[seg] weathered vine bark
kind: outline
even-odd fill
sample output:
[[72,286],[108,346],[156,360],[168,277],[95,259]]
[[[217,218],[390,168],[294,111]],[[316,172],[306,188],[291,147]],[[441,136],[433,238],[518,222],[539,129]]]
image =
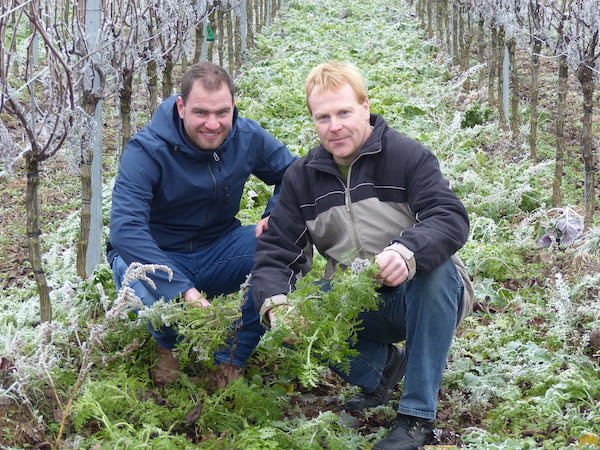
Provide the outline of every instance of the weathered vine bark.
[[241,16],[237,12],[234,16],[235,18],[235,24],[234,45],[235,49],[234,60],[234,72],[235,74],[239,73],[243,61],[242,42],[242,31]]
[[119,92],[120,116],[122,128],[121,154],[127,142],[131,137],[132,133],[131,120],[131,111],[133,86],[132,88],[133,80],[133,69],[127,68],[122,69],[123,85]]
[[498,85],[497,94],[498,94],[496,104],[499,117],[499,127],[503,130],[507,130],[507,124],[505,115],[503,98],[504,92],[504,65],[505,61],[504,52],[504,38],[505,32],[501,27],[497,33],[496,53],[497,57],[497,87]]
[[[470,50],[472,38],[472,32],[470,24],[471,22],[468,11],[461,9],[460,14],[460,20],[459,27],[462,31],[460,59],[460,68],[462,72],[466,72],[470,67]],[[467,77],[463,84],[463,88],[465,91],[469,91],[471,87],[471,82],[470,77]],[[466,14],[466,20],[464,19]]]
[[148,103],[149,107],[148,116],[151,117],[158,106],[158,69],[156,61],[153,57],[148,62],[146,67],[146,71],[148,80]]
[[538,121],[539,85],[539,78],[540,56],[542,45],[542,41],[534,35],[533,38],[532,57],[531,72],[531,78],[530,123],[530,132],[528,141],[530,149],[530,157],[532,161],[537,161],[537,139]]
[[498,64],[498,41],[497,36],[498,30],[496,26],[492,26],[490,29],[489,63],[488,76],[488,84],[487,88],[488,94],[488,102],[492,109],[496,108],[495,83],[496,76]]
[[434,0],[426,0],[426,4],[427,24],[426,29],[427,33],[430,38],[433,36],[433,8],[432,4]]
[[173,75],[174,65],[172,57],[172,53],[168,53],[164,58],[165,65],[163,69],[162,76],[162,94],[163,100],[166,99],[172,95],[174,83],[173,82]]
[[583,97],[583,123],[581,143],[581,149],[584,162],[585,189],[584,196],[585,201],[584,230],[588,230],[593,224],[596,199],[596,189],[595,182],[596,164],[592,139],[592,131],[594,84],[594,76],[595,62],[600,54],[596,54],[596,49],[598,45],[599,35],[599,31],[596,30],[584,51],[582,60],[577,69],[576,73],[581,86]]
[[507,42],[508,53],[509,57],[510,77],[510,100],[511,104],[510,113],[510,125],[513,140],[517,140],[519,136],[520,117],[519,116],[519,93],[518,70],[516,59],[516,43],[514,38],[510,38]]
[[261,31],[263,23],[263,17],[261,12],[262,10],[262,4],[263,0],[256,0],[254,1],[255,9],[255,30],[257,34]]
[[444,31],[443,22],[444,6],[447,2],[447,0],[439,0],[435,3],[436,7],[435,9],[436,11],[436,28],[437,40],[441,45],[444,41]]
[[217,13],[217,41],[220,43],[217,47],[218,59],[218,63],[222,68],[224,65],[224,51],[225,41],[224,12],[223,7],[219,6]]
[[225,18],[227,34],[227,46],[228,64],[229,72],[232,76],[235,72],[235,61],[234,42],[233,23],[232,16],[235,14],[231,8],[227,13]]
[[457,6],[454,2],[452,5],[452,63],[454,66],[458,66],[460,62],[460,53],[459,36],[462,31],[459,26],[459,11]]
[[[81,173],[80,177],[81,185],[81,197],[82,203],[80,215],[80,227],[77,245],[76,271],[79,277],[86,279],[88,275],[86,268],[87,251],[89,243],[92,215],[92,210],[91,206],[93,190],[92,189],[92,164],[94,155],[94,151],[89,133],[85,133],[86,138],[82,141],[81,162]],[[88,116],[93,117],[95,113],[96,106],[100,99],[89,90],[85,89],[83,93],[82,109]]]
[[39,162],[34,154],[28,151],[25,155],[27,174],[26,203],[26,224],[29,252],[29,259],[37,286],[40,299],[40,317],[42,322],[50,322],[52,319],[52,308],[46,276],[43,270],[40,246],[40,238],[38,200],[39,172]]
[[444,19],[445,39],[447,53],[451,55],[452,49],[452,38],[453,34],[452,27],[452,18],[451,9],[446,0],[444,15]]
[[248,0],[246,7],[247,19],[247,44],[248,48],[254,47],[254,34],[255,30],[254,17],[253,11],[254,13],[254,5],[257,0]]
[[562,203],[562,194],[561,185],[563,174],[565,150],[564,130],[565,120],[565,110],[567,93],[568,71],[568,64],[566,55],[562,54],[559,57],[559,74],[558,81],[557,104],[556,133],[555,175],[553,180],[552,199],[553,206],[560,206]]
[[156,43],[155,31],[154,24],[155,20],[153,10],[149,10],[150,16],[148,22],[148,34],[150,37],[146,45],[146,52],[148,56],[148,61],[146,67],[146,73],[148,80],[148,118],[150,118],[158,106],[158,70],[157,63],[154,57],[153,53]]
[[537,161],[537,135],[539,118],[538,117],[539,91],[539,78],[540,58],[543,42],[541,37],[542,23],[542,6],[539,0],[529,0],[528,5],[528,15],[530,22],[529,27],[532,38],[532,60],[530,70],[531,77],[530,122],[530,131],[528,141],[530,149],[530,157],[532,161]]
[[477,54],[478,62],[482,67],[479,72],[478,81],[478,88],[483,88],[487,73],[485,62],[486,44],[486,40],[485,23],[483,18],[478,21],[478,47]]

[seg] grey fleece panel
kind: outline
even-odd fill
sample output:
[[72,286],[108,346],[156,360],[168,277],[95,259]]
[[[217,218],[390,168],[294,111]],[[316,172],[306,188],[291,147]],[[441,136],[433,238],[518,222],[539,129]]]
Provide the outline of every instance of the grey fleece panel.
[[[328,262],[325,277],[333,276],[336,263],[348,267],[356,257],[368,259],[378,254],[396,238],[401,235],[402,231],[415,225],[416,221],[415,216],[405,203],[382,202],[376,198],[370,198],[342,206],[333,207],[323,212],[315,219],[306,222],[310,235],[317,250],[327,258]],[[472,283],[462,262],[456,254],[452,256],[464,284],[463,306],[462,310],[461,321],[471,312],[474,296]]]
[[[361,201],[341,206],[332,207],[320,214],[315,219],[306,222],[313,242],[319,252],[339,263],[347,265],[356,257],[370,258],[378,254],[391,243],[392,239],[398,237],[404,229],[411,227],[415,224],[414,216],[405,204],[382,202],[376,198],[372,197]],[[323,249],[328,249],[324,253]]]

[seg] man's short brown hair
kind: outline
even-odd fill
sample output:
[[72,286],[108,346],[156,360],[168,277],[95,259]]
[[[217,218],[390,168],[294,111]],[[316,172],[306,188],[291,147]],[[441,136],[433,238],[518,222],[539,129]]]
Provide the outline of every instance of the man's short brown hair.
[[181,96],[184,103],[185,103],[196,81],[200,80],[204,89],[208,91],[215,91],[221,88],[223,83],[227,86],[232,96],[232,101],[234,98],[235,90],[233,80],[227,71],[218,65],[208,61],[204,61],[191,65],[183,75],[181,81]]
[[324,63],[319,65],[312,69],[307,78],[305,84],[305,89],[307,104],[310,112],[310,106],[308,103],[308,98],[315,88],[317,93],[333,90],[337,90],[346,84],[350,85],[355,94],[356,98],[359,103],[363,103],[367,99],[367,94],[364,81],[357,67],[349,63],[343,63],[335,62]]

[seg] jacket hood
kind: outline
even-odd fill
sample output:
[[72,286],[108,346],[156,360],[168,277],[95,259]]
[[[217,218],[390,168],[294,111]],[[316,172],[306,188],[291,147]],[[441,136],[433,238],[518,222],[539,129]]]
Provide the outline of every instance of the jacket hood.
[[179,116],[177,109],[176,100],[180,95],[173,95],[164,101],[156,110],[147,129],[176,150],[184,152],[195,158],[212,155],[214,153],[219,154],[227,150],[228,143],[237,130],[238,112],[237,107],[234,107],[232,126],[230,133],[217,149],[213,150],[205,150],[201,149],[191,142],[187,137],[184,130],[183,121]]

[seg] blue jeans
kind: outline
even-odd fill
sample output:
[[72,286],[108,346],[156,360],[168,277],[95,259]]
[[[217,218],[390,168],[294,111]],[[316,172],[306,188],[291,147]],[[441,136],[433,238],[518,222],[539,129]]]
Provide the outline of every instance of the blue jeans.
[[433,420],[436,415],[437,399],[453,336],[460,314],[463,292],[463,283],[451,259],[450,259],[429,273],[411,280],[395,288],[385,287],[380,288],[381,303],[378,310],[361,313],[363,331],[358,332],[358,340],[355,348],[361,353],[350,361],[350,370],[348,374],[335,370],[339,375],[350,383],[359,386],[367,393],[374,391],[380,381],[389,350],[389,344],[406,340],[406,369],[404,381],[404,389],[398,409],[399,413]]
[[[252,268],[256,242],[254,234],[254,226],[243,226],[237,228],[200,252],[192,254],[165,252],[175,266],[187,276],[201,292],[205,293],[208,299],[220,295],[225,295],[238,291]],[[243,367],[252,354],[264,331],[252,301],[252,293],[250,289],[242,306],[242,313],[240,321],[234,325],[235,337],[227,341],[224,346],[216,351],[214,355],[215,363],[231,363]],[[167,349],[173,349],[180,338],[172,327],[162,327],[158,331],[149,326],[149,330],[160,345]],[[150,306],[162,298],[158,293],[148,288],[137,279],[131,286],[144,305]],[[120,289],[128,266],[118,255],[112,263],[113,274],[117,288]]]

